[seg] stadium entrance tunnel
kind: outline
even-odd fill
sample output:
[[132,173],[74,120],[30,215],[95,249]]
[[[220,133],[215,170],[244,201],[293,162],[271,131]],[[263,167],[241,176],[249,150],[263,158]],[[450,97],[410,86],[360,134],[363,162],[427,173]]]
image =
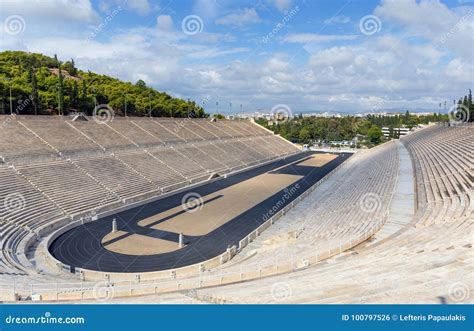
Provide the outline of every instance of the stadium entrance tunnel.
[[313,185],[350,157],[349,153],[333,154],[311,152],[296,155],[267,164],[180,192],[146,204],[113,214],[88,223],[60,230],[51,239],[48,249],[53,258],[67,266],[72,272],[78,268],[91,271],[122,273],[150,272],[179,268],[201,263],[212,259],[227,251],[232,246],[238,247],[239,242],[273,215],[288,205]]

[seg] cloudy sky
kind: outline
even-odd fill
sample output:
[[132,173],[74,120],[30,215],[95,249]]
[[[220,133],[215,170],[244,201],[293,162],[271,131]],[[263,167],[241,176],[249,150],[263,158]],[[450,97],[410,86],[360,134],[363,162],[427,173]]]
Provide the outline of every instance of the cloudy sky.
[[241,104],[244,111],[268,110],[278,104],[288,105],[294,114],[302,111],[328,111],[355,112],[379,109],[438,109],[439,103],[465,94],[474,80],[474,1],[470,0],[392,0],[159,0],[1,0],[0,50],[21,50],[59,56],[63,61],[73,57],[79,69],[110,75],[133,83],[141,78],[149,85],[178,97],[195,99],[213,113],[219,101],[219,112],[239,110]]

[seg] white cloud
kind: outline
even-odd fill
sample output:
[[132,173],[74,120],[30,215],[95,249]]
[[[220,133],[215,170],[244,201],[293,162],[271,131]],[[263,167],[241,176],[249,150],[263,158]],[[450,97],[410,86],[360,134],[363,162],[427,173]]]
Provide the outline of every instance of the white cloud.
[[474,71],[472,62],[468,63],[464,62],[459,59],[455,59],[450,61],[443,72],[448,76],[460,82],[464,82],[467,86],[471,86],[474,79],[473,74]]
[[199,16],[204,19],[213,18],[219,15],[219,7],[220,1],[206,0],[196,0],[195,4],[190,12]]
[[454,52],[466,59],[472,58],[473,54],[472,46],[474,42],[474,8],[466,8],[460,11],[451,10],[443,4],[437,0],[423,0],[419,2],[412,0],[397,1],[395,0],[383,0],[379,6],[373,12],[383,20],[400,25],[404,29],[403,33],[406,37],[411,36],[424,38],[444,49]]
[[234,54],[247,52],[250,50],[247,48],[243,47],[239,47],[227,49],[212,48],[206,47],[202,47],[202,49],[197,49],[187,55],[191,58],[203,59],[204,58],[208,59],[217,57],[222,56]]
[[44,0],[40,1],[36,0],[32,0],[14,1],[9,0],[1,2],[1,16],[4,17],[11,15],[21,15],[25,20],[27,25],[30,20],[33,21],[40,20],[44,22],[56,21],[57,22],[92,22],[96,21],[99,17],[97,13],[93,8],[89,0]]
[[157,27],[159,30],[166,31],[171,31],[173,28],[173,20],[171,16],[167,15],[161,15],[157,17]]
[[126,3],[127,7],[133,10],[142,15],[145,15],[151,12],[152,8],[152,7],[148,1],[149,0],[128,0],[124,3]]
[[[433,108],[441,100],[450,99],[465,90],[469,79],[469,73],[465,71],[466,63],[455,59],[445,66],[441,64],[442,54],[430,45],[412,45],[394,36],[382,36],[371,38],[361,44],[326,48],[314,52],[307,64],[293,63],[290,55],[266,53],[262,60],[247,60],[242,55],[241,60],[222,62],[207,61],[220,56],[228,56],[250,51],[241,47],[209,47],[204,44],[186,44],[177,34],[164,42],[162,36],[156,35],[155,30],[141,28],[116,35],[107,42],[93,41],[86,43],[82,39],[50,37],[32,40],[25,44],[25,50],[45,53],[49,55],[56,53],[62,58],[74,58],[79,68],[109,75],[133,82],[143,78],[147,84],[174,95],[197,100],[210,99],[209,104],[219,101],[222,106],[231,100],[235,104],[244,104],[244,109],[253,110],[260,108],[270,109],[274,104],[285,103],[298,110],[328,110],[345,111],[370,110],[375,107],[412,109],[430,106],[429,100],[433,100]],[[394,43],[397,47],[392,49]]]
[[[472,36],[466,36],[465,29],[472,25],[472,19],[461,21],[462,11],[450,10],[434,1],[432,6],[408,1],[404,7],[397,2],[383,1],[375,13],[380,16],[384,27],[381,33],[371,36],[304,33],[291,33],[282,39],[289,43],[281,53],[272,53],[271,46],[252,57],[247,43],[238,43],[243,36],[204,32],[190,38],[182,33],[179,24],[174,24],[171,16],[161,15],[156,18],[156,27],[143,27],[123,28],[119,33],[106,25],[100,37],[86,42],[90,26],[97,26],[96,22],[90,23],[96,15],[92,8],[81,13],[65,13],[65,15],[76,15],[76,22],[83,21],[84,29],[56,30],[46,29],[43,24],[34,25],[26,17],[27,29],[23,35],[1,37],[1,49],[18,49],[44,53],[51,56],[56,53],[62,59],[74,58],[79,68],[113,76],[128,81],[145,80],[147,84],[177,96],[199,100],[208,98],[211,106],[218,100],[222,108],[231,101],[236,105],[242,103],[244,110],[269,109],[278,102],[288,104],[295,111],[308,110],[365,111],[375,107],[409,109],[431,107],[435,110],[439,102],[457,97],[469,87],[473,80]],[[445,13],[450,24],[436,22],[430,15]],[[307,61],[302,57],[293,57],[303,44],[309,55]],[[450,39],[443,44],[438,43],[440,32],[449,33]],[[213,9],[218,5],[213,1],[207,1]],[[406,11],[417,11],[412,18],[411,12],[403,15]],[[462,23],[451,32],[457,22]],[[105,3],[101,10],[108,10]],[[115,0],[110,0],[112,5],[116,5]]]
[[346,16],[342,15],[337,15],[339,16],[334,16],[330,18],[325,20],[324,23],[329,25],[340,24],[346,24],[350,22],[350,18]]
[[280,12],[284,12],[289,9],[292,5],[293,4],[293,0],[268,0],[268,2],[275,6]]
[[220,25],[231,26],[242,26],[250,24],[259,23],[261,20],[258,14],[254,8],[245,8],[243,9],[220,18],[216,20],[216,24]]
[[284,41],[294,43],[300,43],[321,42],[326,42],[346,40],[354,40],[358,38],[358,35],[325,35],[310,33],[300,33],[296,34],[290,34],[284,37]]
[[158,10],[160,7],[158,1],[154,1],[152,4],[147,0],[99,0],[97,4],[100,11],[106,14],[110,14],[111,11],[119,6],[123,8],[139,14],[140,15],[146,15],[154,10]]
[[354,62],[354,49],[347,47],[334,47],[327,49],[323,50],[311,56],[309,61],[310,65],[315,66],[321,66],[325,67],[336,66],[347,66]]

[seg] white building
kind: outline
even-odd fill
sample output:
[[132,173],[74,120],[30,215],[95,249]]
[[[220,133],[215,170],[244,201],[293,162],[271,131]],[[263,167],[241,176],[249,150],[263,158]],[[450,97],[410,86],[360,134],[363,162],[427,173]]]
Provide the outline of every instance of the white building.
[[[404,136],[408,134],[411,130],[409,128],[405,127],[400,127],[398,128],[392,128],[393,135],[396,137]],[[386,127],[383,127],[382,130],[383,135],[387,138],[388,137],[390,136],[390,128]]]

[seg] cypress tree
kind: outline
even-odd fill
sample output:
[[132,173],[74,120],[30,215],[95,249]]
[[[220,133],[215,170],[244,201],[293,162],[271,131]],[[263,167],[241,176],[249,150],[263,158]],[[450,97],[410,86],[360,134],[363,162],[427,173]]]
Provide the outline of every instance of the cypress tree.
[[472,100],[472,93],[471,89],[469,89],[468,100],[468,107],[470,115],[469,122],[473,122],[474,120],[474,106]]
[[59,68],[58,77],[59,81],[58,82],[58,109],[60,116],[63,112],[64,108],[64,104],[63,85],[63,78],[61,70],[61,66],[59,62],[58,64],[58,70]]
[[36,116],[38,114],[39,102],[38,90],[36,74],[34,73],[32,73],[31,83],[32,89],[32,100],[34,108],[34,112]]
[[79,105],[78,94],[78,85],[77,81],[74,81],[73,88],[71,92],[71,106],[76,109],[77,109]]
[[82,82],[82,92],[80,100],[80,105],[81,111],[87,114],[87,87],[85,79],[83,79]]

